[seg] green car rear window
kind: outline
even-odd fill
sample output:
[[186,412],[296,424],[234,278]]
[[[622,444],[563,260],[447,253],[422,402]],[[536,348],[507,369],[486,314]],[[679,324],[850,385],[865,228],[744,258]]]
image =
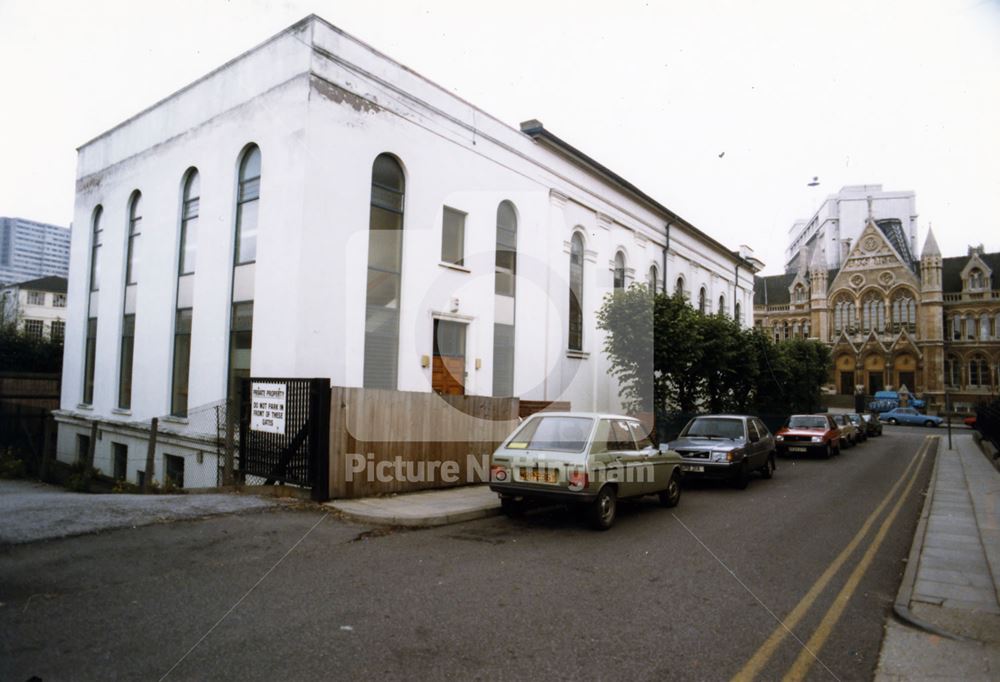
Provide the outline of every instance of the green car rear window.
[[586,446],[593,426],[593,419],[584,417],[544,416],[531,419],[519,429],[505,447],[511,449],[574,452],[582,452]]

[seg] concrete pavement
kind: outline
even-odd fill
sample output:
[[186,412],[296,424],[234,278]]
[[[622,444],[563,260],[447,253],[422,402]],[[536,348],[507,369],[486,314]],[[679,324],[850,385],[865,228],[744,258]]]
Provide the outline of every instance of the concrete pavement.
[[896,618],[888,619],[876,680],[931,678],[994,680],[1000,678],[1000,506],[1000,475],[985,457],[970,432],[955,436],[951,450],[942,442],[930,488],[895,605]]

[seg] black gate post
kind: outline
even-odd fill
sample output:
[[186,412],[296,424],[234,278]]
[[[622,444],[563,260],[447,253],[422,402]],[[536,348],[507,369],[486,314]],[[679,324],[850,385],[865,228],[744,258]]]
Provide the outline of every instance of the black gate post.
[[330,458],[329,453],[329,432],[331,401],[330,379],[315,378],[310,381],[310,412],[309,416],[310,430],[309,438],[310,450],[310,464],[312,484],[311,498],[315,501],[325,501],[329,499]]

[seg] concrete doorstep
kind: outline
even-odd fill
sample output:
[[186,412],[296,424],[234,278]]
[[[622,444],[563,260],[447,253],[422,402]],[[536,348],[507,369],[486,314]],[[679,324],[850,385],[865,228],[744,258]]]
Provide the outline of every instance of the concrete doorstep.
[[462,522],[500,514],[500,504],[497,494],[489,490],[488,485],[473,485],[454,488],[400,494],[388,496],[332,501],[325,505],[339,511],[350,519],[369,524],[411,527],[430,527]]
[[926,679],[1000,680],[1000,521],[1000,475],[982,453],[972,434],[962,434],[955,439],[953,449],[947,449],[946,441],[941,443],[924,506],[894,608],[894,617],[889,618],[875,679],[881,680]]

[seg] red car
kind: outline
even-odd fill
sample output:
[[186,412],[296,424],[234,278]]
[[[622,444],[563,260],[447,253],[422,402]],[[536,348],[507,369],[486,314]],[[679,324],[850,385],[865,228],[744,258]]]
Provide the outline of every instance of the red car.
[[840,453],[841,445],[841,430],[829,414],[792,415],[787,425],[778,430],[775,434],[777,454],[784,456],[802,454],[818,454],[827,458]]
[[964,418],[963,422],[967,426],[971,428],[976,428],[976,416],[971,416]]

